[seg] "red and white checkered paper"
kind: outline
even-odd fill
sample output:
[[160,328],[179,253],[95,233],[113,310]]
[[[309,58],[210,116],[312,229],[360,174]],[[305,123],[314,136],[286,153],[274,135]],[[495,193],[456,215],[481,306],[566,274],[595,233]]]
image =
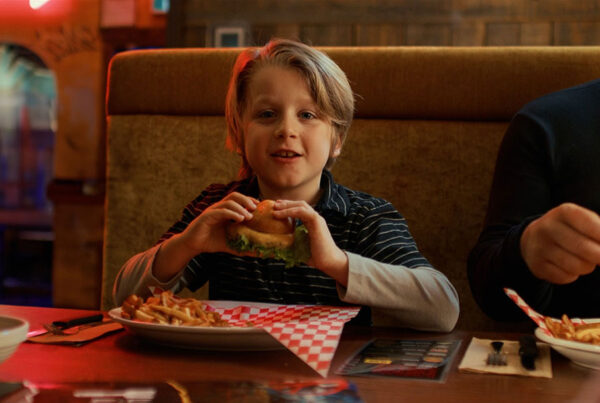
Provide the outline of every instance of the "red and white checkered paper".
[[299,305],[282,305],[248,306],[242,305],[229,309],[212,307],[209,302],[205,304],[206,309],[218,312],[224,320],[228,321],[231,326],[248,326],[247,322],[250,321],[254,327],[262,328],[322,376],[327,376],[342,331],[345,323],[355,317],[359,311],[360,307],[346,307]]

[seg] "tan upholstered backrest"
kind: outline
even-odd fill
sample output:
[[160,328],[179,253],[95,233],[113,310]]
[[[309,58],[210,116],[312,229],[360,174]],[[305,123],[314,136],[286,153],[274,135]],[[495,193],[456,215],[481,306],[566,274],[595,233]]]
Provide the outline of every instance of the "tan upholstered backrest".
[[[341,157],[332,170],[339,183],[388,199],[404,214],[423,254],[456,285],[461,299],[460,328],[489,328],[497,325],[484,317],[473,301],[466,277],[466,258],[481,228],[498,145],[512,115],[526,102],[546,93],[600,77],[600,48],[392,48],[323,48],[345,71],[358,97],[356,116]],[[108,167],[103,292],[102,308],[112,307],[110,292],[116,273],[127,258],[151,246],[179,215],[183,207],[209,183],[234,180],[239,160],[224,149],[225,127],[223,116],[226,88],[231,67],[239,50],[197,49],[129,51],[116,56],[111,63],[107,97],[108,125]]]

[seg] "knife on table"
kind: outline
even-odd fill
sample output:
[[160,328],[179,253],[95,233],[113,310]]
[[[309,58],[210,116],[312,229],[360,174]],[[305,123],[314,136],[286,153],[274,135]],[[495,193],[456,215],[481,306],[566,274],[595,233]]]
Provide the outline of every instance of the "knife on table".
[[103,320],[103,314],[98,314],[90,315],[86,316],[68,319],[55,321],[49,324],[43,324],[44,328],[31,331],[27,333],[27,338],[38,336],[46,333],[61,334],[63,331],[79,325],[88,324],[96,322],[99,322]]
[[524,335],[520,337],[519,344],[520,342],[519,354],[521,358],[521,363],[524,368],[528,370],[535,370],[535,360],[538,355],[538,350],[536,340],[533,336],[529,335]]

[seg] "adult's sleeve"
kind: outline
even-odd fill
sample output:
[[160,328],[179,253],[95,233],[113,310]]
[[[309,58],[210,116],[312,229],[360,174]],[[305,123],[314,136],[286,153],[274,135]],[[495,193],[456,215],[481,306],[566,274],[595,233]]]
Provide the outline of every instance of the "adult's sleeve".
[[521,235],[529,223],[542,215],[552,207],[553,143],[551,128],[533,115],[518,113],[511,122],[499,149],[484,228],[476,244],[471,251],[468,260],[468,277],[472,293],[480,308],[489,316],[497,320],[522,320],[526,318],[524,314],[504,293],[503,287],[512,288],[534,308],[541,311],[549,304],[552,293],[552,285],[533,276],[522,258],[520,247]]

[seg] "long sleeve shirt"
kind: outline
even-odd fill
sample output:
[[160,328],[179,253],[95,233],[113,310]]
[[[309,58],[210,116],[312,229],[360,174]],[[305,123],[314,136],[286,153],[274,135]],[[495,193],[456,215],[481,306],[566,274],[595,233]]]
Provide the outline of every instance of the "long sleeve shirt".
[[573,283],[562,285],[552,284],[533,276],[522,257],[520,249],[521,235],[528,224],[551,209],[565,202],[571,202],[600,213],[600,79],[587,83],[550,94],[533,101],[524,107],[513,118],[500,147],[485,225],[478,241],[469,255],[468,270],[471,289],[478,304],[490,317],[500,320],[525,320],[526,316],[503,294],[503,286],[515,289],[528,304],[541,313],[559,317],[563,314],[582,317],[600,317],[600,270],[596,269],[590,274],[582,276]]
[[162,284],[151,274],[155,255],[163,241],[184,230],[190,222],[208,207],[234,191],[255,197],[259,194],[256,178],[233,182],[227,185],[212,185],[186,207],[180,220],[176,222],[154,247],[133,257],[124,265],[116,279],[114,291],[115,303],[120,304],[129,294],[148,295],[148,286],[155,285],[177,292],[185,287],[194,290],[209,282],[209,299],[268,302],[286,304],[360,305],[365,307],[359,316],[363,323],[370,322],[370,308],[379,309],[388,316],[392,315],[401,326],[425,330],[450,331],[455,325],[458,318],[459,306],[456,290],[442,273],[434,269],[420,253],[401,214],[387,201],[336,184],[328,171],[324,171],[321,182],[322,196],[314,209],[325,218],[330,232],[337,245],[347,253],[349,261],[349,277],[347,287],[343,287],[330,277],[314,267],[301,265],[286,269],[283,263],[276,260],[237,256],[225,253],[204,253],[193,258],[182,272],[168,283]]

